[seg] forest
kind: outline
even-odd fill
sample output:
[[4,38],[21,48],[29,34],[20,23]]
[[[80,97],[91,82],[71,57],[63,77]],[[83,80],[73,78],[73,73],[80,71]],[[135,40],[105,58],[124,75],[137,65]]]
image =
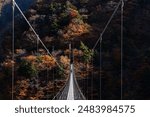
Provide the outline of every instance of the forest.
[[[120,5],[102,37],[103,41],[99,42],[95,47],[96,43],[112,15],[120,0],[34,0],[33,4],[23,12],[35,31],[38,35],[41,41],[37,40],[37,37],[17,8],[15,9],[14,32],[15,45],[14,46],[14,53],[12,48],[12,24],[9,20],[5,29],[0,26],[0,99],[7,100],[12,99],[12,93],[13,95],[13,99],[20,100],[44,100],[48,99],[51,100],[62,88],[68,80],[70,67],[70,54],[69,45],[71,42],[74,59],[74,68],[78,84],[86,99],[91,100],[120,100],[122,94],[122,99],[127,100],[146,100],[150,99],[150,59],[149,61],[150,53],[150,5],[150,0],[124,0],[123,23],[123,40],[121,40],[121,5]],[[11,3],[9,2],[4,4],[11,7]],[[5,22],[0,22],[0,25],[4,27]],[[49,51],[47,51],[41,42],[42,41]],[[3,2],[0,5],[0,10],[3,4]],[[7,11],[1,10],[2,13]],[[1,21],[3,15],[0,18]]]

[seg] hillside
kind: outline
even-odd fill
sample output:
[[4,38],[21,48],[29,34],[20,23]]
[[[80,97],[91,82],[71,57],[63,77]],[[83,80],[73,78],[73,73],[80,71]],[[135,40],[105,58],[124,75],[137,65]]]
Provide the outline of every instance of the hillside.
[[[6,28],[9,23],[11,23],[12,17],[12,6],[11,8],[12,4],[11,0],[1,0],[0,3],[0,22],[1,28],[0,26],[0,31],[2,31]],[[33,5],[36,0],[15,0],[17,4],[21,7],[23,11],[25,11],[32,5]],[[17,11],[16,14],[17,16]]]
[[10,0],[1,0],[0,3],[0,12],[5,5],[10,3],[12,1]]
[[[38,0],[35,4],[30,6],[26,12],[24,12],[27,18],[43,42],[65,71],[61,71],[53,59],[53,57],[48,55],[41,44],[37,45],[36,36],[31,29],[20,15],[15,17],[15,61],[11,61],[12,53],[12,45],[11,41],[12,31],[9,29],[5,31],[0,52],[2,56],[1,58],[0,81],[3,85],[0,88],[5,90],[0,91],[0,99],[10,99],[11,95],[11,68],[14,63],[15,67],[15,93],[15,99],[52,99],[56,93],[60,90],[65,83],[69,72],[69,56],[70,52],[68,49],[68,44],[72,41],[74,57],[75,69],[78,81],[82,91],[87,99],[113,99],[120,99],[121,80],[120,79],[120,59],[121,53],[120,42],[120,7],[118,10],[103,36],[102,49],[102,59],[100,56],[100,50],[99,45],[95,47],[94,57],[91,50],[99,37],[100,31],[101,33],[114,10],[119,0],[74,0],[66,1],[68,0]],[[149,0],[126,0],[124,8],[124,21],[123,60],[123,99],[150,99],[149,87],[150,67],[149,55],[150,49],[150,43],[149,39],[150,35],[150,4]],[[102,76],[100,80],[100,72]],[[24,3],[28,4],[28,1]],[[101,92],[99,91],[101,86]],[[100,63],[101,58],[101,64]]]

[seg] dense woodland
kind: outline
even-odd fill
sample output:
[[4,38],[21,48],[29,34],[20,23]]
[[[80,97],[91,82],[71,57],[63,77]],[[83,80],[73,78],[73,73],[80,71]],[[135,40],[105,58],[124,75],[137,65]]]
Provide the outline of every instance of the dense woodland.
[[[104,100],[109,99],[114,100],[121,99],[121,47],[121,28],[120,26],[121,22],[120,7],[108,27],[103,36],[103,40],[101,44],[101,54],[100,51],[100,44],[97,45],[93,52],[92,49],[117,5],[119,0],[36,0],[35,4],[31,5],[29,9],[25,12],[25,15],[37,33],[48,49],[55,58],[63,70],[59,67],[53,57],[49,55],[40,42],[37,42],[37,38],[31,29],[27,24],[16,8],[15,23],[15,61],[12,60],[13,53],[12,52],[12,31],[11,24],[8,23],[9,28],[1,31],[0,63],[0,99],[12,99],[12,92],[14,95],[14,99],[32,99],[52,99],[65,84],[68,78],[70,57],[69,43],[72,43],[76,76],[78,82],[81,90],[87,99],[100,99]],[[122,83],[123,95],[123,99],[150,99],[150,59],[149,61],[150,53],[150,40],[149,42],[150,34],[150,0],[125,0],[124,9],[124,24],[123,31],[124,29],[123,42],[123,79]],[[13,81],[13,93],[12,90],[12,66],[16,66],[13,73],[15,77]]]

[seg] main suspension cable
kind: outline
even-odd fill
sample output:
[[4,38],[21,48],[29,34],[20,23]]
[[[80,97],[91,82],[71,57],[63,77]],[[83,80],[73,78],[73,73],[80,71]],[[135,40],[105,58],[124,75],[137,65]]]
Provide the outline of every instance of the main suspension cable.
[[61,70],[64,70],[54,57],[49,51],[45,44],[43,42],[40,38],[39,36],[34,29],[30,23],[27,19],[25,15],[24,14],[15,1],[14,2],[14,3],[17,8],[21,14],[24,18],[26,22],[27,22],[31,29],[34,33],[39,41],[45,49],[49,55],[53,57],[53,59]]
[[121,4],[121,1],[123,0],[120,0],[115,9],[113,13],[105,26],[98,39],[93,47],[93,49],[94,51],[96,47],[100,40],[100,44],[102,42],[102,38],[101,38],[105,32],[112,20],[118,9]]
[[[102,42],[100,44],[100,72],[99,70],[100,74],[100,101],[102,98]],[[102,36],[101,39],[102,40]]]
[[121,101],[123,98],[123,35],[124,37],[123,32],[123,25],[124,19],[123,19],[124,5],[124,0],[121,0]]

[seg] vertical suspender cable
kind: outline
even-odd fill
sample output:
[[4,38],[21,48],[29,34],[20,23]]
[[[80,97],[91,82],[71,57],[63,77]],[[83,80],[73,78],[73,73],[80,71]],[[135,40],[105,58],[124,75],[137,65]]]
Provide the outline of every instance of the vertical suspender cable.
[[[48,85],[48,81],[49,73],[49,69],[47,65],[47,74],[46,81],[46,85]],[[46,91],[46,100],[48,100],[48,93]]]
[[[92,65],[92,70],[89,70],[93,72],[91,72],[92,78],[91,76],[92,80],[91,85],[92,90],[91,94],[92,92],[92,98],[91,98],[93,101],[94,97],[93,99],[94,90],[92,89],[94,89],[93,85],[94,86],[93,82],[94,84],[93,79],[94,81],[94,66],[93,68],[94,64],[93,62],[94,60],[93,55],[92,57],[92,61],[91,59]],[[94,51],[93,52],[94,54]],[[89,77],[89,79],[90,79],[90,78]],[[88,79],[88,81],[89,81],[89,80]]]
[[121,0],[121,101],[123,98],[123,14],[124,10],[123,12],[124,8],[124,2],[125,1]]
[[[36,46],[37,51],[36,49],[36,55],[35,56],[39,57],[39,40],[37,38],[37,46],[36,44],[37,48]],[[37,84],[35,84],[39,87],[37,87],[38,89],[36,90],[39,90],[40,85],[38,84],[40,83],[39,80],[39,72],[38,70],[36,76],[37,80],[36,78],[37,82]]]
[[15,62],[14,57],[14,42],[15,44],[14,39],[15,41],[14,37],[15,39],[14,34],[14,29],[15,31],[14,26],[14,19],[15,15],[14,17],[15,13],[14,15],[15,7],[14,0],[12,2],[12,62],[13,60],[12,67],[12,101],[14,98],[14,75],[15,67],[14,69],[15,65],[14,67],[15,63],[14,60]]
[[[123,13],[124,1],[122,0],[120,0],[117,5],[113,13],[105,26],[103,30],[98,39],[93,47],[93,49],[94,51],[96,47],[100,40],[100,52],[101,50],[101,48],[102,44],[101,46],[102,38],[102,37],[108,27],[111,22],[111,21],[116,13],[120,5],[121,5],[121,100],[122,98],[122,87],[123,81],[122,83],[123,78],[122,80],[123,76]],[[100,63],[101,65],[101,61],[100,59]],[[100,67],[100,71],[101,73],[101,69]],[[101,74],[100,72],[100,76],[101,78]],[[100,89],[101,91],[101,87],[100,85]],[[99,53],[101,54],[101,52]],[[101,83],[100,84],[101,86]]]
[[100,44],[100,101],[102,98],[102,88],[101,90],[102,86],[102,43],[101,39],[102,41],[102,37],[101,35]]
[[[53,98],[55,95],[54,94],[55,90],[55,86],[54,82],[55,84],[54,79],[54,68],[52,68],[53,76],[52,75],[53,79],[52,77],[53,81]],[[52,48],[52,52],[54,53],[54,45]],[[54,55],[53,54],[53,56],[54,56]]]
[[[39,39],[35,40],[37,41],[37,56],[39,56]],[[35,25],[35,20],[34,23]],[[38,36],[39,38],[39,35]]]
[[[88,99],[88,92],[89,94],[88,86],[88,82],[90,78],[88,77],[90,77],[89,70],[89,61],[85,64],[87,64],[86,69],[87,78],[85,79],[86,81],[85,85],[86,84],[85,88],[86,86],[87,96],[87,101]],[[91,87],[92,89],[93,87],[92,86],[93,82],[91,82]],[[91,89],[91,93],[93,94],[93,90]],[[93,79],[92,78],[92,80],[93,80]],[[91,98],[92,100],[92,97]]]

